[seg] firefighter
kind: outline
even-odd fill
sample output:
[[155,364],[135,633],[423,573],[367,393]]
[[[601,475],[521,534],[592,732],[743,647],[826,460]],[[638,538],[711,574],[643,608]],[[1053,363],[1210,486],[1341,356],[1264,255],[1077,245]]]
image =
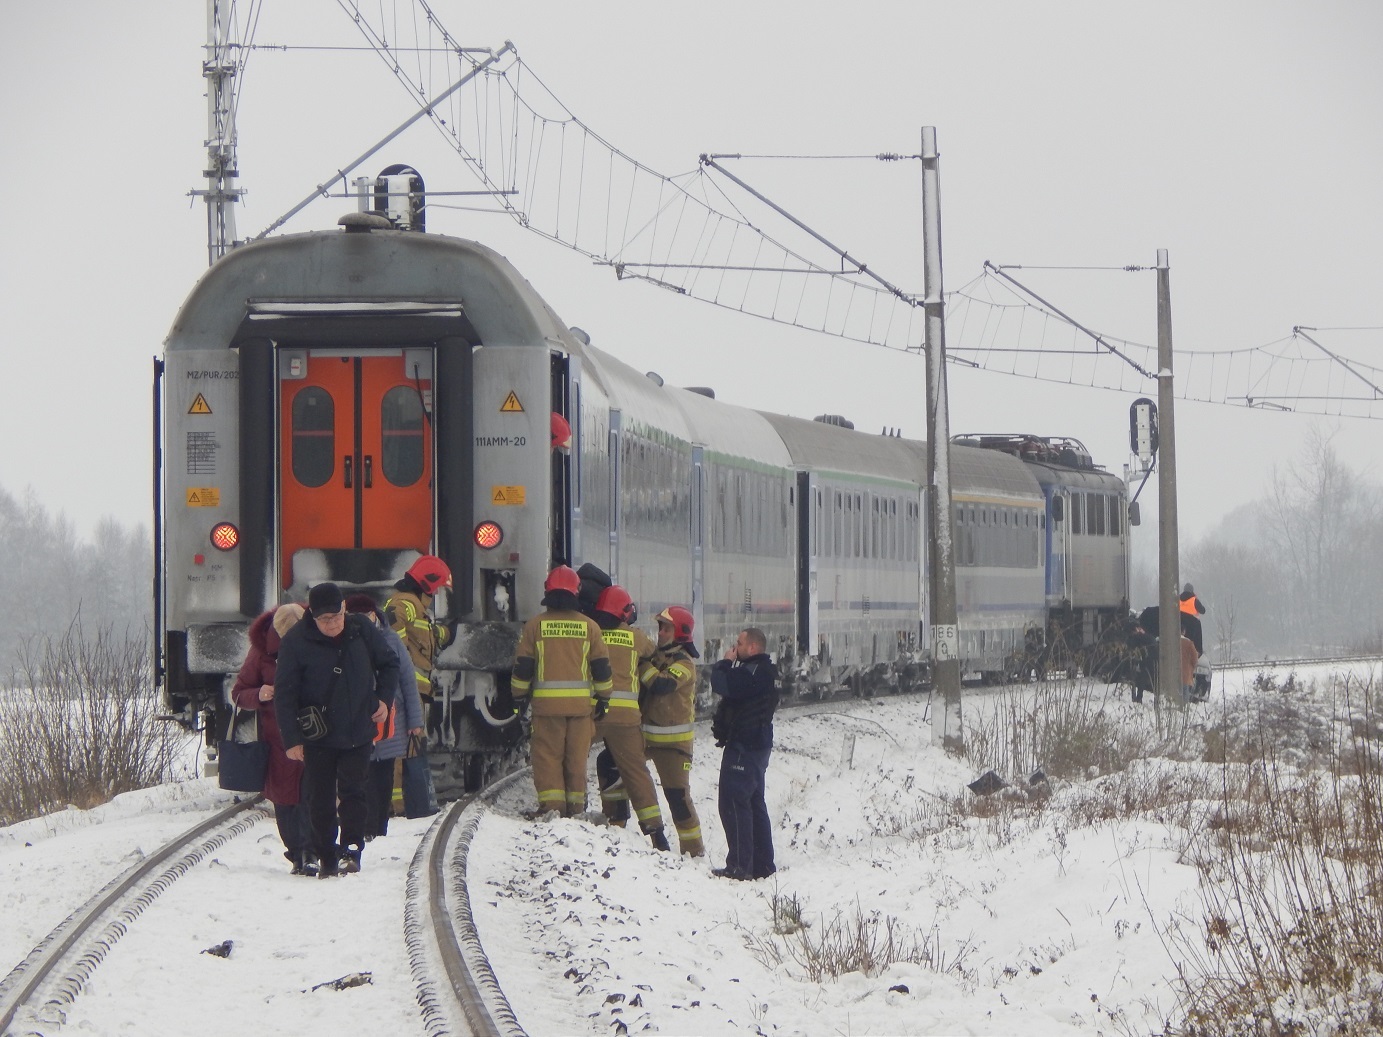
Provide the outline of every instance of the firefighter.
[[670,606],[657,615],[659,652],[640,670],[643,729],[647,756],[655,764],[678,834],[680,851],[696,858],[705,854],[699,820],[692,801],[690,787],[693,747],[697,649],[692,642],[694,619],[688,610],[680,606]]
[[517,648],[510,683],[518,714],[525,712],[532,700],[531,761],[539,814],[554,810],[571,817],[586,810],[587,760],[594,733],[594,717],[608,709],[612,687],[609,653],[596,623],[578,611],[579,576],[567,565],[552,568],[545,583],[544,611],[525,624]]
[[437,655],[448,640],[448,630],[433,620],[434,597],[439,589],[452,587],[452,575],[448,566],[437,556],[425,555],[418,558],[394,587],[394,591],[385,604],[385,617],[392,630],[404,641],[412,661],[414,676],[429,734],[436,733],[441,741],[441,703],[435,701],[432,675]]
[[637,618],[636,608],[626,589],[612,584],[599,593],[593,613],[609,652],[613,683],[608,712],[597,719],[595,737],[605,742],[596,764],[603,813],[612,824],[623,828],[630,815],[631,803],[641,831],[650,837],[655,849],[670,850],[665,834],[657,793],[647,766],[639,705],[638,675],[643,664],[658,651],[648,636],[630,626]]

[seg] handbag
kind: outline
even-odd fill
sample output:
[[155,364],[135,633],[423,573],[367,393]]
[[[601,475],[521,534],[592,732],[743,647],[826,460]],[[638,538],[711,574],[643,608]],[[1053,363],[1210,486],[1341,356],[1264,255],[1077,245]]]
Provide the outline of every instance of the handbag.
[[[221,739],[218,744],[218,756],[219,760],[218,783],[221,789],[240,792],[262,792],[264,788],[270,748],[268,742],[258,740],[258,711],[243,711],[237,708],[233,714],[225,739]],[[242,740],[238,729],[243,713],[250,713],[252,717],[252,736],[247,740]]]
[[429,762],[426,752],[426,736],[410,734],[407,753],[402,763],[402,783],[405,817],[417,818],[435,815],[440,809],[436,796]]
[[297,713],[297,720],[300,732],[305,741],[311,742],[319,740],[327,735],[328,731],[325,708],[313,705],[299,709]]
[[[305,741],[312,742],[322,739],[329,733],[325,706],[310,705],[300,708],[297,712],[296,717],[300,732]],[[332,671],[334,675],[331,691],[333,695],[343,673],[343,659],[346,648],[344,643],[338,650],[337,659]]]

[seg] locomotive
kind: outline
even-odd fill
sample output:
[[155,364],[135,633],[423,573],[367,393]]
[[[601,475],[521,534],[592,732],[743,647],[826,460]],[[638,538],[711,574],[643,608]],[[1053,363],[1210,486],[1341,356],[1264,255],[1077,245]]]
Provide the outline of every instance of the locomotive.
[[[562,321],[506,258],[477,242],[404,228],[376,212],[343,216],[339,228],[257,240],[225,255],[201,277],[177,315],[155,367],[156,670],[166,712],[214,739],[225,724],[227,683],[243,659],[252,618],[326,580],[382,599],[418,556],[435,553],[449,563],[454,585],[437,598],[438,619],[455,630],[433,673],[449,720],[438,788],[479,786],[520,739],[508,692],[509,669],[521,622],[539,610],[544,578],[552,564],[595,565],[627,589],[647,616],[672,603],[688,606],[711,658],[748,624],[764,629],[791,698],[920,688],[929,680],[928,518],[925,446],[921,442],[857,431],[843,417],[796,418],[725,404],[708,389],[678,388],[620,362]],[[958,438],[951,446],[960,652],[965,671],[992,679],[1027,672],[1050,641],[1086,645],[1127,608],[1127,505],[1122,481],[1094,467],[1075,441],[988,435]],[[553,448],[553,415],[562,415],[572,431],[569,449]]]

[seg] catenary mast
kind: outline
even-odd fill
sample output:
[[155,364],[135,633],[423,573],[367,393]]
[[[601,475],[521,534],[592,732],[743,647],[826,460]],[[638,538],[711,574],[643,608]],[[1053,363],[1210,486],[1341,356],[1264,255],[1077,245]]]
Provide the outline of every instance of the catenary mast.
[[237,62],[233,34],[235,0],[207,0],[208,31],[203,73],[207,83],[208,118],[206,179],[207,189],[191,193],[203,196],[207,204],[208,260],[211,265],[237,245],[234,208],[244,191],[236,186],[237,168],[237,138],[235,123]]

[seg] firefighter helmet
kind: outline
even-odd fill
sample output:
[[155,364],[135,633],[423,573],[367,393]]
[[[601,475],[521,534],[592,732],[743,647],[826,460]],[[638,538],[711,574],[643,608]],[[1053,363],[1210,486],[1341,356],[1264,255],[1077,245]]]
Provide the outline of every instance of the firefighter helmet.
[[580,579],[577,574],[569,565],[559,565],[551,570],[545,582],[544,587],[544,592],[565,591],[574,595],[579,593],[580,585]]
[[595,610],[617,617],[622,621],[631,624],[637,621],[637,610],[628,592],[622,587],[618,585],[612,585],[602,590],[595,605]]
[[452,583],[452,575],[450,569],[440,558],[430,555],[425,555],[418,558],[407,571],[407,575],[414,579],[426,594],[435,594],[440,587],[450,587]]
[[681,643],[691,643],[694,627],[694,618],[689,610],[681,606],[672,605],[659,612],[657,619],[659,624],[665,623],[671,626],[674,641]]
[[567,420],[559,413],[554,411],[551,415],[550,424],[550,439],[552,448],[566,452],[570,450],[572,435],[571,427]]

